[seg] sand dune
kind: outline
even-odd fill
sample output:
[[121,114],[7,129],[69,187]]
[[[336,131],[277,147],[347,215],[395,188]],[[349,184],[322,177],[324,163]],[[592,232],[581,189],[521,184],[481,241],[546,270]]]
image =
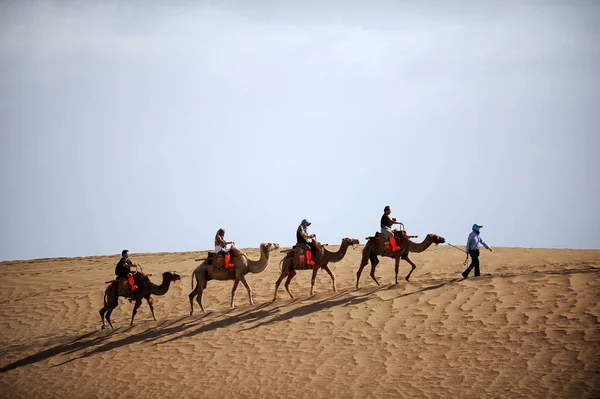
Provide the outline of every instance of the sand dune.
[[[190,276],[202,253],[131,254],[134,261],[142,263],[157,283],[162,271],[175,270],[183,276],[165,296],[155,297],[156,323],[144,302],[132,327],[128,326],[133,305],[122,299],[113,314],[114,330],[99,330],[104,281],[111,279],[118,256],[9,262],[0,263],[0,396],[4,398],[61,397],[234,398],[343,397],[506,397],[573,398],[600,397],[600,278],[600,251],[499,248],[482,255],[483,277],[461,280],[463,255],[454,249],[440,246],[410,257],[419,265],[410,282],[393,285],[393,260],[384,258],[376,271],[382,285],[378,287],[364,271],[358,291],[354,287],[361,249],[349,250],[345,260],[330,266],[337,278],[338,291],[333,293],[328,275],[320,270],[313,297],[309,297],[310,271],[299,271],[291,286],[297,298],[292,300],[281,286],[278,301],[271,302],[281,254],[277,251],[265,273],[247,276],[257,305],[249,306],[245,289],[240,285],[236,297],[237,309],[228,309],[232,282],[210,281],[202,299],[208,314],[202,314],[196,304],[194,316],[189,316]],[[248,249],[249,255],[258,259],[258,249]],[[401,267],[402,276],[410,269],[405,262]]]

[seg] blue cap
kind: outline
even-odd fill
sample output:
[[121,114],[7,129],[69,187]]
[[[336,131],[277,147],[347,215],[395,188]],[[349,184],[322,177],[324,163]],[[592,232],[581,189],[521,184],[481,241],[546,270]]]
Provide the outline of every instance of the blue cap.
[[472,230],[475,231],[479,232],[479,229],[483,227],[482,225],[474,224],[473,223]]

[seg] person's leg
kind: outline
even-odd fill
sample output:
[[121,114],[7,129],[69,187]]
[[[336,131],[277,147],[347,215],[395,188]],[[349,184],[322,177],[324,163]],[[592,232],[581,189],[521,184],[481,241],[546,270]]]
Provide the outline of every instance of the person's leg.
[[395,237],[392,235],[390,238],[390,242],[393,251],[397,251],[401,249],[401,247],[397,245]]
[[462,274],[463,278],[467,278],[469,274],[474,267],[474,262],[473,255],[474,251],[469,251],[469,256],[471,256],[472,260],[470,265],[467,268]]
[[228,268],[234,267],[234,266],[231,262],[231,256],[229,252],[223,249],[222,248],[219,252],[219,254],[224,256],[225,262],[225,267]]
[[313,252],[312,247],[315,246],[311,244],[307,246],[306,255],[307,264],[309,265],[313,265],[316,263],[312,260],[312,256]]
[[128,281],[132,290],[132,294],[138,287],[135,285],[133,276],[130,272],[127,277],[128,279]]
[[392,251],[396,251],[401,249],[397,244],[392,230],[388,228],[382,228],[381,230],[381,234],[388,238],[392,248]]
[[472,259],[473,258],[472,264],[474,268],[475,272],[475,277],[481,276],[480,275],[480,269],[479,254],[479,250],[475,251],[473,251]]
[[311,246],[304,243],[297,243],[296,246],[297,248],[301,248],[304,250],[305,254],[305,261],[307,265],[314,265],[314,261],[312,261],[312,255]]

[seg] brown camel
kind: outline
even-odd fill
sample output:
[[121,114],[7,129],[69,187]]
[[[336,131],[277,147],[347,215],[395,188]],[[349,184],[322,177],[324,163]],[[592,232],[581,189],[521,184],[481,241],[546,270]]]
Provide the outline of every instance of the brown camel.
[[133,325],[133,321],[138,309],[141,305],[143,299],[146,299],[151,310],[154,321],[156,321],[153,304],[153,299],[150,295],[165,295],[168,291],[172,281],[176,281],[181,279],[180,275],[174,272],[165,272],[162,274],[163,278],[161,285],[156,285],[150,281],[149,276],[139,272],[134,274],[135,284],[139,287],[132,296],[130,291],[126,293],[118,287],[122,284],[122,280],[113,280],[105,290],[104,299],[104,306],[99,312],[102,319],[102,329],[106,328],[104,318],[108,322],[111,328],[113,328],[110,318],[112,312],[118,305],[118,297],[121,296],[128,298],[132,298],[135,302],[130,325]]
[[[429,248],[432,244],[436,245],[446,243],[444,238],[434,234],[428,234],[426,238],[420,243],[414,243],[402,232],[395,231],[396,242],[400,244],[401,249],[395,252],[381,251],[381,248],[376,237],[368,237],[367,242],[363,250],[361,263],[357,275],[357,279],[356,288],[358,288],[359,281],[362,271],[369,261],[371,261],[371,271],[370,275],[375,282],[380,285],[375,276],[375,271],[376,267],[379,262],[378,255],[393,258],[395,259],[395,284],[398,284],[399,263],[401,259],[406,261],[413,267],[405,278],[407,282],[416,266],[408,257],[408,252],[413,252],[417,253],[422,252]],[[379,235],[380,239],[384,239],[383,235]]]
[[[205,312],[201,300],[203,291],[206,287],[209,280],[234,280],[231,298],[231,308],[234,308],[234,296],[240,280],[247,290],[250,304],[254,304],[252,297],[252,291],[245,278],[246,273],[261,273],[266,269],[269,263],[270,252],[279,248],[279,244],[275,243],[265,242],[260,245],[260,249],[261,255],[259,260],[253,260],[248,258],[246,254],[234,247],[229,251],[232,255],[231,261],[235,268],[229,269],[215,267],[212,261],[206,260],[195,269],[192,275],[192,291],[189,295],[190,307],[190,315],[193,315],[193,300],[195,296],[202,311]],[[194,288],[194,278],[196,281],[196,288]]]
[[[312,270],[312,274],[310,295],[313,295],[316,277],[318,270],[322,268],[328,273],[331,278],[334,292],[336,292],[335,277],[329,268],[327,263],[333,263],[341,261],[345,256],[349,246],[359,244],[359,239],[343,238],[339,249],[335,252],[328,251],[323,245],[319,250],[315,251],[314,258],[315,264],[310,268],[300,270]],[[296,273],[297,267],[291,268],[294,261],[294,251],[290,249],[280,263],[281,269],[281,273],[275,284],[276,286],[273,301],[277,300],[277,291],[283,279],[288,276],[284,286],[291,298],[295,298],[289,289],[289,285]]]

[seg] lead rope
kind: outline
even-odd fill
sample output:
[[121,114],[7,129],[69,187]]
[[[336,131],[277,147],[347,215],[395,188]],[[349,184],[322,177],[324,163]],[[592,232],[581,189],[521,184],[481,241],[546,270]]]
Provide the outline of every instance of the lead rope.
[[464,262],[463,263],[464,266],[466,266],[468,260],[468,256],[469,256],[468,252],[467,252],[461,248],[455,246],[449,243],[446,243],[450,246],[464,253],[466,253],[466,257]]

